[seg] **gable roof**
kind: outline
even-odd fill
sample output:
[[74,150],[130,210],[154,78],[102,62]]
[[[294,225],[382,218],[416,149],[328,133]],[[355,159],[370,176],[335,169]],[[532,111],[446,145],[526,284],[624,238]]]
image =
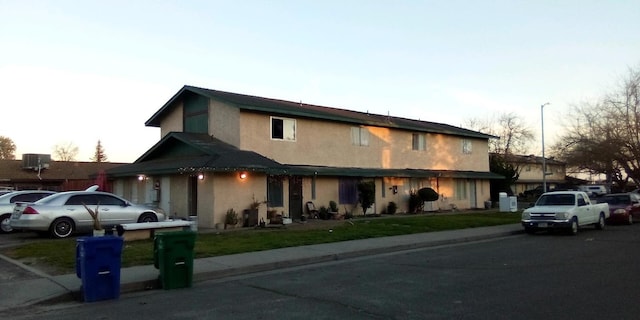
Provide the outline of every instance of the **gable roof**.
[[180,100],[183,94],[190,92],[213,99],[224,101],[242,110],[286,116],[323,120],[361,125],[366,125],[407,130],[430,133],[436,133],[483,139],[498,138],[494,136],[445,124],[397,117],[367,113],[290,101],[227,92],[189,86],[185,85],[149,119],[145,122],[145,126],[160,127],[162,119],[175,107],[174,103]]
[[175,173],[210,172],[252,171],[273,174],[281,174],[286,172],[286,167],[277,162],[252,151],[245,151],[205,134],[177,132],[170,132],[132,164],[108,170],[107,174],[111,176],[128,176],[140,174],[160,174]]

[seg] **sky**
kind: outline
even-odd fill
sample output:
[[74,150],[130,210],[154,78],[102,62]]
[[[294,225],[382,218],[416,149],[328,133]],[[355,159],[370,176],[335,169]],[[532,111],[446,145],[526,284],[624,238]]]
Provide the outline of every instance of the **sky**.
[[317,0],[225,1],[163,0],[57,1],[0,0],[0,136],[11,138],[16,145],[16,160],[28,153],[53,154],[56,146],[72,145],[78,147],[77,161],[90,161],[99,140],[110,162],[133,162],[160,140],[160,129],[143,124],[185,85],[353,110],[463,126],[471,119],[489,119],[508,112],[523,118],[537,138],[529,153],[542,155],[541,138],[543,113],[545,145],[550,146],[560,134],[573,105],[592,101],[615,89],[630,68],[640,67],[639,11],[640,0],[520,1]]

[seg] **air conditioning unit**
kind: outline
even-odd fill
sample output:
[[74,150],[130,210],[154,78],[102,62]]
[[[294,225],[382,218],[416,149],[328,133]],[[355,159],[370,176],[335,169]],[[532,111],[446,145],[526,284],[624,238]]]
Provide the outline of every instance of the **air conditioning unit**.
[[48,169],[50,165],[51,159],[51,155],[47,154],[22,154],[22,169],[33,170]]

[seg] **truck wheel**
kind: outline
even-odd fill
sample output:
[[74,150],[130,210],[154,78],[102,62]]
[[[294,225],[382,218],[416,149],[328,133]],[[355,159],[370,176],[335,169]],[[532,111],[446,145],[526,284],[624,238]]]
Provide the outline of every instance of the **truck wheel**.
[[578,221],[577,217],[573,217],[571,223],[570,229],[569,230],[569,234],[572,235],[577,235],[578,231]]
[[601,213],[599,216],[599,220],[598,221],[595,225],[595,228],[598,230],[603,230],[605,226],[605,221],[604,214]]

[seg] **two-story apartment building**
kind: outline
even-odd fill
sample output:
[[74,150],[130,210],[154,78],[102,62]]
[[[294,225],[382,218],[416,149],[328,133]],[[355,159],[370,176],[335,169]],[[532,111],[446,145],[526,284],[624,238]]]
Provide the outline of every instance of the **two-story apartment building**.
[[[515,166],[519,168],[520,172],[519,178],[514,187],[515,194],[520,194],[527,190],[530,190],[542,185],[543,181],[543,158],[539,156],[529,155],[510,155],[510,160]],[[546,177],[547,189],[550,190],[562,185],[566,184],[566,164],[551,158],[546,158],[544,162],[546,166]]]
[[409,194],[423,187],[431,187],[441,195],[437,203],[429,204],[438,208],[479,208],[490,198],[489,179],[503,178],[489,172],[488,141],[493,136],[449,125],[260,97],[184,86],[147,121],[146,125],[161,128],[161,140],[131,164],[108,170],[109,177],[115,179],[113,191],[135,202],[155,202],[169,214],[183,217],[197,215],[199,226],[212,227],[222,223],[229,208],[241,213],[255,201],[260,201],[259,216],[265,219],[269,209],[297,220],[303,215],[305,202],[312,201],[316,207],[327,206],[330,201],[338,202],[341,213],[363,214],[357,203],[357,183],[366,180],[375,182],[375,204],[371,211],[379,214],[392,201],[396,203],[399,211],[407,211]]

